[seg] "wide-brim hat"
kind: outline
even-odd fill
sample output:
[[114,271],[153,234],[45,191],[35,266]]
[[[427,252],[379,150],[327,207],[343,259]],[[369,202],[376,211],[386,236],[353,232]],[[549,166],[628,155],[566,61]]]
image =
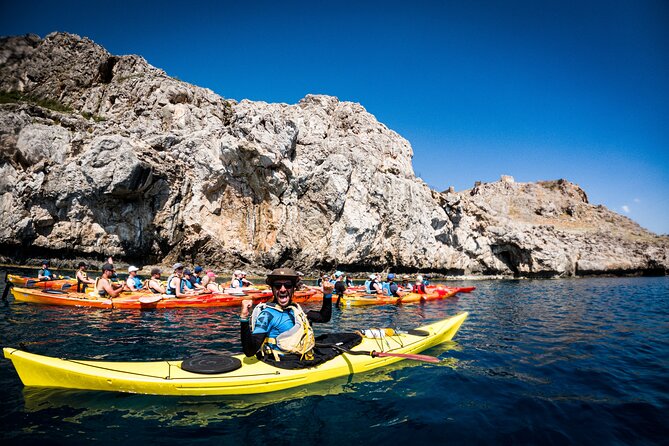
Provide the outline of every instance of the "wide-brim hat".
[[272,271],[267,277],[266,282],[268,285],[272,285],[275,281],[285,279],[292,281],[294,285],[297,282],[298,276],[297,272],[290,268],[279,268]]

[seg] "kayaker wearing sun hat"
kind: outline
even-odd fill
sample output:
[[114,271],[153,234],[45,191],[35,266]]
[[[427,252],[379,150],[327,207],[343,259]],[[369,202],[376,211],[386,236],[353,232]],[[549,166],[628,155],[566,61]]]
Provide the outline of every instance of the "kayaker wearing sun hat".
[[329,283],[323,283],[323,304],[319,311],[312,310],[306,313],[292,299],[298,279],[298,274],[290,268],[279,268],[274,270],[267,276],[266,283],[271,286],[273,297],[272,301],[258,305],[250,315],[253,300],[243,300],[240,314],[241,328],[241,338],[244,354],[249,357],[259,354],[260,356],[269,355],[275,360],[280,360],[280,356],[292,353],[308,360],[315,343],[313,332],[310,323],[315,322],[327,322],[331,319],[333,285]]

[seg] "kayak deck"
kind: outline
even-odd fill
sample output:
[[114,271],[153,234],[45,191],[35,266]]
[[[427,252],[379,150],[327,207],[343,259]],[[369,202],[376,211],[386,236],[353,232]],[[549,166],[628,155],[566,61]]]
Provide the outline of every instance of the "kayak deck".
[[[189,372],[181,368],[182,361],[118,362],[63,359],[34,354],[12,348],[4,347],[4,357],[10,359],[24,385],[30,387],[53,387],[84,390],[108,391],[164,395],[239,395],[272,392],[375,369],[404,359],[400,357],[372,357],[368,355],[353,355],[344,353],[322,364],[311,368],[290,370],[277,368],[253,357],[249,358],[242,355],[234,355],[243,363],[239,369],[219,374],[201,374]],[[394,334],[381,339],[363,338],[362,343],[350,350],[357,351],[370,351],[407,354],[418,353],[453,338],[468,314],[462,314],[421,327],[422,335],[406,333]]]

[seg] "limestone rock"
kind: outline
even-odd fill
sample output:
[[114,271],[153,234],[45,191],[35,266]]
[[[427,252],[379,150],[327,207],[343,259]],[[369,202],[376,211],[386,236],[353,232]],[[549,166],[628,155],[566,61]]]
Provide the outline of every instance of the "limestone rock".
[[352,271],[387,269],[473,275],[564,276],[610,273],[625,274],[642,273],[665,274],[669,266],[667,237],[654,236],[626,218],[589,203],[585,192],[567,180],[518,184],[511,176],[464,191],[435,192],[413,174],[411,145],[357,104],[322,95],[308,95],[295,105],[227,100],[208,90],[173,79],[138,56],[114,56],[87,38],[56,32],[43,39],[33,35],[0,39],[0,90],[11,101],[0,105],[0,258],[16,262],[45,254],[66,259],[88,258],[99,261],[111,254],[136,264],[183,261],[215,267],[266,270],[283,263],[304,270],[339,267]]

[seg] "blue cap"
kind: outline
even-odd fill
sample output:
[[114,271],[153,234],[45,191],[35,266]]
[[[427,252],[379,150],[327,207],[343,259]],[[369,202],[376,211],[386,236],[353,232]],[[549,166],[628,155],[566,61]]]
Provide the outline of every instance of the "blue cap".
[[343,275],[343,272],[339,271],[337,271],[334,273],[335,277],[339,277]]
[[194,271],[195,273],[199,273],[203,271],[203,268],[200,266],[195,266]]
[[394,280],[395,276],[395,274],[391,273],[389,273],[387,277],[388,280]]

